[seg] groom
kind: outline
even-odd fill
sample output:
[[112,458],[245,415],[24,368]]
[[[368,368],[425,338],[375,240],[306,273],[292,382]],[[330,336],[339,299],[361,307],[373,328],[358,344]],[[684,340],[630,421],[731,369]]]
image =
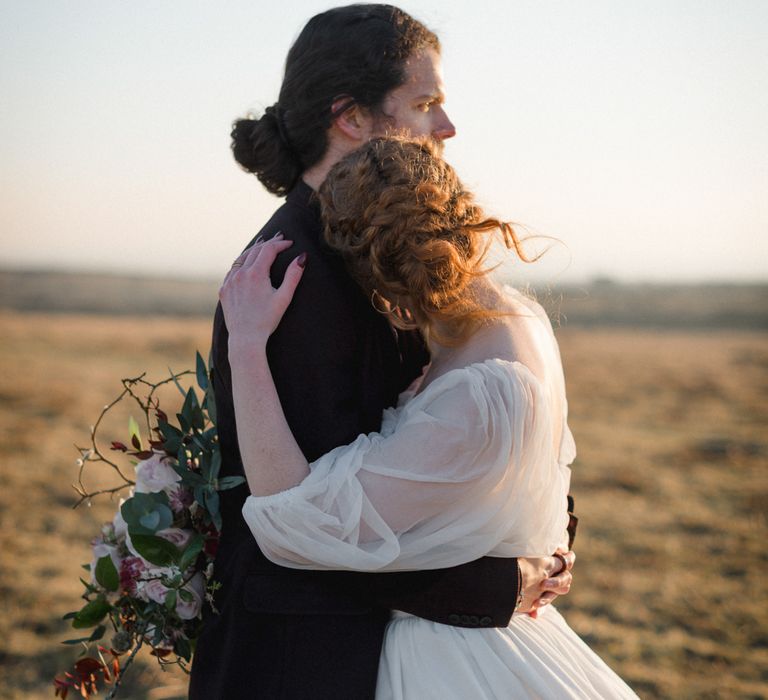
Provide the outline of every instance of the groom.
[[[289,52],[279,101],[259,119],[239,120],[232,133],[235,158],[273,193],[288,197],[256,237],[269,238],[280,231],[295,244],[272,267],[275,285],[294,256],[307,253],[306,269],[291,306],[267,346],[270,365],[288,423],[308,461],[379,427],[383,408],[390,406],[429,360],[422,339],[413,332],[395,332],[348,276],[341,261],[323,243],[319,210],[313,194],[337,160],[375,136],[395,128],[444,141],[456,132],[445,112],[438,38],[406,13],[388,5],[352,5],[327,11],[311,19]],[[223,528],[213,578],[222,584],[214,599],[216,611],[207,611],[193,663],[190,691],[191,700],[256,698],[360,700],[374,697],[378,660],[389,610],[397,609],[445,624],[468,627],[506,626],[514,609],[529,610],[569,590],[572,555],[532,560],[487,558],[445,570],[380,574],[294,570],[278,567],[264,557],[240,514],[248,493],[246,485],[222,493]],[[235,425],[226,328],[220,306],[214,321],[212,356],[223,475],[243,474]]]

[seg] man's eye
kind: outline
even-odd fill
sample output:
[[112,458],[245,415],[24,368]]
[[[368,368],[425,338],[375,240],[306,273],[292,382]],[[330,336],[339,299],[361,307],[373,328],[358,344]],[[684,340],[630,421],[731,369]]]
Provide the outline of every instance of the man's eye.
[[424,102],[426,103],[421,103],[417,105],[417,109],[422,112],[425,113],[429,112],[431,106],[435,103],[431,102]]

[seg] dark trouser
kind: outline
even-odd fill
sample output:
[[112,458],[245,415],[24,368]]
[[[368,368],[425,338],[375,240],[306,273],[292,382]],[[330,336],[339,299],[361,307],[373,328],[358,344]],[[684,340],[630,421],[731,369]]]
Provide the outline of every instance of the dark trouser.
[[239,586],[233,587],[219,614],[206,612],[205,624],[195,652],[189,694],[190,700],[325,700],[373,700],[381,645],[388,612],[359,606],[342,597],[324,600],[320,613],[311,578],[252,575]]

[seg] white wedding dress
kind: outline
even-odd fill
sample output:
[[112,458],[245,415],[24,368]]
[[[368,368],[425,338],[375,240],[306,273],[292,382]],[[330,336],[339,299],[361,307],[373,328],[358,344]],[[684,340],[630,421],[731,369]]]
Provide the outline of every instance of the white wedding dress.
[[[312,473],[298,486],[270,497],[248,497],[242,512],[265,555],[279,565],[295,568],[388,571],[452,567],[486,555],[506,557],[546,556],[567,543],[567,495],[575,446],[566,422],[567,408],[561,362],[551,326],[540,306],[511,291],[531,311],[529,331],[537,333],[545,370],[536,376],[521,363],[492,359],[442,374],[419,393],[404,392],[396,408],[385,411],[381,432],[359,436],[352,444],[336,448],[310,465]],[[507,628],[462,628],[439,624],[396,611],[387,627],[378,676],[377,700],[462,700],[514,698],[612,698],[638,697],[568,626],[557,610],[549,605],[536,618],[516,613]]]

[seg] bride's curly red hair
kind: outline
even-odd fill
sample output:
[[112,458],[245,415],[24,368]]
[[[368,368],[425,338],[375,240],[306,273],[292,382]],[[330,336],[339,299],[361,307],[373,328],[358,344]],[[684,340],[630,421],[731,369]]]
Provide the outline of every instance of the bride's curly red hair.
[[394,325],[401,328],[419,328],[439,343],[453,345],[461,343],[485,320],[500,316],[506,312],[484,307],[471,291],[471,281],[488,272],[482,265],[495,234],[524,261],[531,262],[521,247],[521,242],[510,224],[485,215],[470,192],[464,188],[452,167],[441,158],[439,145],[432,140],[390,136],[375,139],[344,158],[333,167],[318,193],[327,243],[342,255],[352,276],[369,296],[377,310],[389,314]]

